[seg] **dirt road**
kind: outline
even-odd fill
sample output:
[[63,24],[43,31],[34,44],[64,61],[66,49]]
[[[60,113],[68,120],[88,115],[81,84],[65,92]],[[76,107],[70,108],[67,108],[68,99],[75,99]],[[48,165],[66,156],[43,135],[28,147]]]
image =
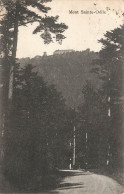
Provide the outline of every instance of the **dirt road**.
[[50,192],[50,193],[59,194],[123,194],[124,190],[121,185],[114,180],[106,176],[95,174],[88,171],[87,172],[83,171],[73,170],[74,171],[70,171],[66,170],[68,171],[63,171],[65,174],[65,176],[67,172],[67,176],[66,176],[62,179],[58,188]]

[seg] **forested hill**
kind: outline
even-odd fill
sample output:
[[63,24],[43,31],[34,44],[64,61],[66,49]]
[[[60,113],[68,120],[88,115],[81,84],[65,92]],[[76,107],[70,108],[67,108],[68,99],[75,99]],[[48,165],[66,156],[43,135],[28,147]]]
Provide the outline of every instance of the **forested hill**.
[[32,64],[32,65],[36,66],[36,71],[38,71],[39,75],[41,75],[48,84],[53,84],[56,86],[57,90],[61,92],[63,96],[66,100],[67,105],[76,108],[82,101],[83,97],[82,93],[82,89],[86,81],[87,80],[91,80],[94,86],[98,87],[100,83],[98,79],[95,74],[91,73],[90,71],[93,66],[91,63],[93,59],[99,58],[98,57],[98,53],[92,52],[88,49],[80,52],[74,51],[62,54],[58,54],[49,56],[37,56],[31,59],[29,58],[25,58],[19,59],[21,66],[28,64]]

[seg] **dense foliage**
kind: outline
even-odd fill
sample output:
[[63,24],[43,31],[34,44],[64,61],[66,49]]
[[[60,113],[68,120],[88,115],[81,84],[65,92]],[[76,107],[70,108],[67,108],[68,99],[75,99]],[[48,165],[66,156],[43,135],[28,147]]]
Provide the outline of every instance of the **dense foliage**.
[[[3,107],[0,111],[0,120],[2,121],[0,124],[1,131],[0,132],[0,138],[1,142],[0,149],[4,166],[4,174],[11,180],[15,180],[15,182],[20,182],[27,177],[31,176],[34,171],[36,172],[35,166],[39,164],[34,162],[39,158],[38,162],[43,160],[42,169],[47,169],[49,165],[45,161],[46,150],[47,138],[47,130],[51,131],[52,126],[56,132],[58,125],[51,121],[59,114],[59,109],[63,109],[64,104],[60,94],[58,94],[53,86],[49,86],[49,90],[43,80],[34,73],[32,73],[30,77],[31,69],[29,65],[25,71],[19,70],[16,61],[16,55],[18,39],[18,31],[20,26],[24,26],[36,22],[37,26],[33,33],[39,33],[45,44],[55,41],[61,42],[65,37],[63,33],[67,27],[64,23],[58,23],[58,16],[48,16],[46,15],[51,8],[44,5],[52,0],[14,0],[16,1],[1,0],[0,3],[1,10],[0,31],[0,38],[1,44],[0,49],[1,59],[1,67],[0,71],[1,75],[0,104]],[[44,136],[40,138],[39,132],[39,128],[43,129]],[[42,157],[39,153],[42,146],[42,148],[44,153]],[[60,106],[53,106],[54,102],[60,104]],[[38,148],[38,156],[35,156],[37,152]],[[46,111],[47,107],[51,110]],[[40,141],[44,144],[41,146]],[[35,95],[33,90],[37,93]],[[42,110],[38,107],[44,108]],[[44,141],[41,141],[43,137]],[[44,164],[46,168],[43,168]]]
[[36,72],[33,72],[33,67],[29,65],[24,69],[17,69],[15,73],[14,92],[13,111],[11,115],[11,120],[9,130],[5,130],[5,147],[4,166],[5,174],[9,179],[15,183],[21,183],[24,181],[29,180],[29,177],[36,176],[48,176],[49,172],[53,170],[58,167],[67,168],[69,163],[68,148],[68,143],[67,139],[71,138],[71,134],[73,123],[72,124],[71,110],[67,110],[63,99],[60,93],[58,93],[53,85],[49,86],[45,83],[42,77],[38,76]]
[[98,59],[98,53],[96,53],[88,49],[80,52],[78,51],[66,52],[68,53],[59,54],[48,56],[37,56],[31,59],[32,58],[25,58],[19,59],[20,64],[23,66],[27,65],[29,63],[36,66],[36,71],[38,71],[39,75],[41,75],[48,84],[52,84],[51,83],[55,85],[57,90],[61,92],[66,101],[67,106],[75,108],[82,103],[82,97],[83,99],[82,90],[83,86],[84,86],[87,79],[92,81],[94,87],[96,88],[100,87],[101,84],[96,75],[97,74],[90,73],[92,67],[91,63],[93,59]]
[[103,93],[101,89],[96,89],[92,86],[91,82],[87,82],[83,89],[84,101],[82,105],[78,108],[77,113],[77,156],[79,165],[83,168],[98,169],[105,168],[106,166],[107,156],[108,136],[108,124],[107,107],[106,102],[104,98]]
[[123,129],[123,118],[124,108],[123,104],[124,96],[123,84],[124,66],[124,25],[123,25],[105,34],[105,38],[99,41],[103,44],[103,48],[100,53],[100,59],[99,63],[101,68],[101,71],[102,75],[104,70],[104,76],[102,76],[102,79],[104,80],[104,84],[103,88],[107,103],[110,110],[109,132],[109,148],[110,162],[109,164],[112,169],[118,169],[119,167],[122,168],[123,164],[123,152],[124,146],[122,141],[124,136]]
[[[90,164],[92,168],[93,166],[105,168],[109,169],[112,172],[116,171],[121,168],[122,171],[123,167],[123,148],[124,150],[123,138],[124,134],[123,129],[123,119],[124,109],[123,102],[124,98],[123,87],[124,61],[123,57],[124,47],[124,41],[123,37],[124,33],[124,26],[121,27],[106,33],[103,39],[99,40],[103,45],[103,47],[99,54],[99,59],[93,60],[93,65],[92,72],[97,74],[102,81],[102,87],[96,91],[89,82],[83,90],[84,98],[84,102],[83,106],[79,110],[79,115],[78,117],[81,127],[79,127],[79,140],[81,131],[84,135],[83,146],[84,150],[81,156],[82,158],[84,154],[84,158],[90,167]],[[86,144],[85,136],[87,131],[88,139]],[[79,145],[79,150],[81,149],[81,145]],[[87,145],[87,150],[85,149]]]

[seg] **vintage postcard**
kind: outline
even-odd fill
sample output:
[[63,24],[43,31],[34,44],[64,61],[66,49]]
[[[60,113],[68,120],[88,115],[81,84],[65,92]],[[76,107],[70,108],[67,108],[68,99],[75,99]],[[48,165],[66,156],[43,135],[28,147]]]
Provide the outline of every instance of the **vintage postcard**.
[[124,84],[124,0],[0,0],[0,193],[23,193],[84,194],[124,194],[124,189]]

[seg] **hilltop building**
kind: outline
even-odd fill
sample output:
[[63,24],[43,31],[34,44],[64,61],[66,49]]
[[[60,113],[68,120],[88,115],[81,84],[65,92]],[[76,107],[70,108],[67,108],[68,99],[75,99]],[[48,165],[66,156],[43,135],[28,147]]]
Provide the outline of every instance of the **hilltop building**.
[[69,49],[67,50],[58,50],[54,51],[53,55],[66,54],[64,53],[74,52],[74,50],[73,49]]

